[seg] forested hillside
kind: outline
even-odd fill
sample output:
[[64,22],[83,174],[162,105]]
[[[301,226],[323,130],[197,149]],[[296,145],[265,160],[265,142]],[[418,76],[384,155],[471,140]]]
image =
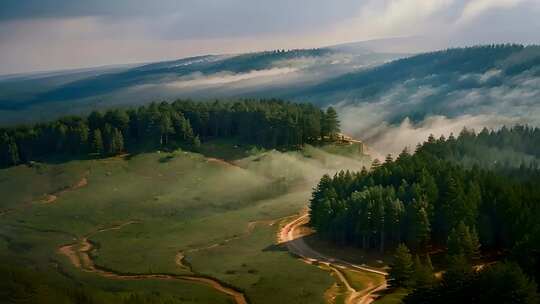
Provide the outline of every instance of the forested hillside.
[[209,75],[226,71],[230,73],[244,73],[256,70],[262,70],[272,68],[276,61],[284,61],[299,58],[315,58],[330,55],[333,51],[321,49],[308,50],[272,51],[234,56],[203,56],[159,63],[145,65],[128,70],[124,72],[94,77],[73,82],[60,87],[56,89],[37,96],[31,103],[41,100],[46,101],[57,101],[78,99],[97,95],[148,82],[153,82],[156,78],[182,76],[197,73],[201,75]]
[[427,99],[421,99],[430,103],[425,112],[432,114],[439,108],[443,108],[448,101],[443,94],[466,90],[500,87],[513,77],[526,72],[530,72],[526,76],[531,78],[538,77],[538,69],[540,65],[540,47],[536,46],[510,45],[489,45],[463,48],[458,48],[421,54],[414,56],[397,60],[369,69],[343,75],[302,91],[298,95],[318,96],[327,100],[330,96],[335,100],[343,100],[350,103],[359,102],[374,102],[373,97],[379,97],[400,86],[405,90],[409,88],[438,88],[428,96],[419,96]]
[[484,125],[526,123],[537,125],[540,112],[536,102],[540,96],[540,47],[517,45],[488,45],[451,49],[421,54],[401,59],[404,55],[375,53],[367,50],[354,52],[348,49],[328,48],[305,50],[275,51],[236,55],[202,56],[145,65],[72,78],[67,76],[60,81],[38,76],[19,77],[0,81],[0,124],[6,125],[21,121],[30,122],[41,121],[62,115],[86,113],[96,109],[121,105],[140,105],[156,99],[196,98],[205,99],[218,97],[245,98],[280,98],[326,106],[332,104],[339,111],[361,117],[362,123],[344,123],[345,131],[365,134],[384,122],[391,124],[401,123],[407,116],[413,122],[420,122],[434,115],[456,118],[465,115],[480,117]]
[[[397,137],[401,127],[404,131],[422,129],[439,129],[447,135],[449,129],[457,133],[464,126],[480,129],[484,127],[497,128],[503,125],[528,124],[538,127],[540,114],[540,46],[506,45],[489,45],[445,50],[417,55],[387,63],[383,65],[346,74],[303,89],[288,97],[311,101],[325,105],[332,104],[341,115],[344,132],[360,137],[369,144],[381,150],[385,147],[377,144],[378,138],[396,128]],[[401,143],[388,150],[395,154],[406,143]]]
[[331,107],[325,112],[309,104],[298,104],[275,100],[256,100],[201,102],[194,102],[186,100],[178,100],[172,103],[163,102],[126,110],[122,109],[109,110],[104,113],[94,112],[87,116],[65,117],[52,122],[11,128],[0,129],[0,166],[4,167],[39,159],[56,156],[77,156],[91,154],[95,156],[115,155],[120,153],[165,148],[184,147],[196,149],[204,139],[226,138],[266,148],[295,148],[307,143],[312,144],[334,138],[339,129],[339,121],[336,113]]
[[[457,138],[453,135],[449,136],[448,141],[443,137],[444,145],[430,145],[422,147],[439,158],[454,161],[462,164],[467,167],[477,165],[483,168],[501,169],[522,167],[525,168],[538,168],[540,157],[540,128],[518,125],[511,128],[504,126],[500,129],[495,131],[484,128],[478,134],[473,130],[463,129]],[[437,142],[434,137],[430,137],[427,142]]]
[[367,67],[382,63],[402,56],[398,54],[380,54],[364,49],[348,48],[343,50],[338,48],[322,48],[316,49],[279,50],[240,54],[220,55],[207,55],[168,61],[113,68],[91,69],[87,71],[69,71],[24,75],[0,78],[0,125],[13,125],[14,123],[44,121],[70,114],[88,114],[91,110],[110,108],[121,105],[133,106],[150,103],[155,100],[173,100],[179,98],[195,98],[199,99],[220,98],[283,98],[299,88]]
[[[375,160],[370,171],[354,172],[342,172],[332,177],[325,175],[313,193],[310,207],[311,223],[321,237],[338,243],[355,245],[363,248],[384,251],[404,243],[418,254],[424,255],[442,247],[450,257],[449,264],[473,263],[482,257],[482,251],[499,252],[519,263],[524,271],[538,279],[540,225],[537,219],[540,215],[540,176],[537,163],[531,162],[514,169],[505,162],[493,165],[489,162],[492,158],[483,159],[482,151],[488,148],[505,149],[511,147],[517,151],[537,156],[537,146],[531,146],[540,139],[539,129],[519,126],[511,129],[505,128],[497,132],[484,131],[477,135],[466,130],[457,137],[435,139],[431,137],[412,154],[405,150],[394,160],[389,155],[383,164]],[[393,282],[399,286],[411,286],[403,279]],[[407,256],[406,250],[402,248],[400,257]],[[461,165],[465,158],[469,167]],[[413,303],[435,303],[429,301]]]
[[[422,54],[394,61],[369,70],[344,75],[317,87],[317,91],[321,92],[335,90],[335,89],[344,90],[358,89],[360,93],[359,97],[371,94],[376,94],[398,82],[409,79],[421,79],[431,75],[443,75],[448,80],[453,79],[452,74],[456,72],[456,76],[472,73],[484,73],[496,67],[502,68],[505,75],[516,74],[534,67],[540,63],[537,56],[510,58],[526,48],[521,45],[492,45],[464,48],[459,48]],[[536,54],[540,51],[536,48],[527,50],[532,54]]]

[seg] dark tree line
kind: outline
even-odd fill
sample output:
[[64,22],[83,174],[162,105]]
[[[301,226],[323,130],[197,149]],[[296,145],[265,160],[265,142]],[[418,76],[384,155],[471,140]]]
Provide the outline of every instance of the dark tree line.
[[[454,148],[459,150],[460,142],[471,143],[482,140],[482,136],[463,131],[459,138],[452,138],[435,140],[432,136],[412,155],[405,150],[394,160],[389,155],[384,163],[374,161],[372,170],[357,172],[341,172],[332,177],[327,175],[322,178],[313,193],[310,205],[311,224],[323,238],[342,244],[353,244],[363,248],[383,250],[403,243],[417,252],[427,252],[431,245],[445,246],[453,253],[471,260],[479,256],[479,248],[512,251],[512,255],[531,275],[538,276],[539,263],[540,201],[540,175],[536,169],[528,167],[495,169],[485,169],[478,166],[464,167],[449,155]],[[516,145],[512,138],[517,134],[535,134],[533,140],[538,140],[538,131],[518,127],[512,132],[507,129],[491,135],[510,145]]]
[[102,156],[152,149],[182,147],[195,148],[199,146],[201,141],[210,138],[234,138],[242,142],[268,148],[291,148],[333,139],[339,130],[339,122],[335,110],[331,108],[323,111],[310,104],[299,104],[275,100],[254,100],[199,102],[184,100],[178,100],[172,103],[162,102],[131,109],[119,109],[109,110],[104,113],[94,112],[85,117],[74,116],[62,118],[52,122],[0,129],[0,166],[5,167],[48,157],[91,154]]
[[[423,304],[438,303],[442,304],[459,303],[484,304],[498,303],[505,304],[537,304],[540,300],[535,282],[528,277],[518,265],[512,262],[503,262],[488,266],[476,272],[467,261],[458,256],[453,259],[449,265],[448,269],[444,272],[440,281],[431,280],[429,284],[425,285],[413,285],[413,292],[406,296],[403,300],[403,304]],[[418,277],[413,274],[410,278]]]
[[466,166],[478,165],[484,168],[500,169],[516,167],[527,167],[535,169],[539,168],[538,159],[540,156],[540,128],[518,125],[511,128],[503,127],[496,131],[485,128],[476,134],[474,130],[470,130],[464,129],[457,138],[451,134],[447,140],[443,137],[441,140],[445,141],[445,145],[438,145],[436,139],[431,136],[422,148],[435,155],[440,158],[446,159],[462,163]]

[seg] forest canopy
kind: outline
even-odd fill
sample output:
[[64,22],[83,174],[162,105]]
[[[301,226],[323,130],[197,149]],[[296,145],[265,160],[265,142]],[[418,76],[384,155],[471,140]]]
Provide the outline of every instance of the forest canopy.
[[266,148],[294,148],[306,144],[313,144],[326,140],[333,140],[339,131],[339,124],[337,113],[331,107],[324,111],[310,104],[300,104],[276,100],[250,100],[199,102],[187,100],[177,100],[172,103],[162,102],[130,109],[112,109],[104,113],[95,111],[87,116],[70,116],[46,123],[0,129],[0,168],[59,155],[66,156],[89,155],[104,156],[143,150],[182,147],[197,148],[203,140],[214,138],[233,138],[243,143],[255,145]]
[[355,245],[361,248],[384,251],[395,248],[402,244],[420,254],[427,254],[435,248],[444,248],[450,256],[458,256],[471,263],[478,259],[482,250],[501,252],[516,262],[530,275],[539,279],[539,274],[540,196],[540,174],[537,163],[532,161],[516,167],[504,162],[495,165],[484,162],[479,151],[495,147],[502,149],[512,147],[514,151],[538,156],[538,146],[532,145],[540,139],[540,130],[533,128],[518,126],[490,132],[484,130],[479,134],[465,130],[457,137],[435,139],[433,135],[412,154],[405,150],[395,159],[389,155],[383,163],[375,160],[371,169],[358,172],[343,171],[333,176],[325,175],[314,190],[310,204],[311,224],[322,238],[341,244]]

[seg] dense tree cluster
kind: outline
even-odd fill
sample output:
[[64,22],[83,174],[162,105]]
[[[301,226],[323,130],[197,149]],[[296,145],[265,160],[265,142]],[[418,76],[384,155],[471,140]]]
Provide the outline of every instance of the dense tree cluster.
[[536,304],[540,302],[536,284],[527,276],[517,264],[509,262],[504,262],[489,266],[477,272],[473,271],[470,264],[463,260],[454,260],[444,274],[442,281],[433,284],[422,288],[417,288],[403,300],[403,304],[418,304],[439,303],[443,304],[458,303],[486,304],[493,303],[516,304]]
[[329,107],[326,112],[309,104],[298,104],[275,100],[256,100],[201,102],[179,100],[172,103],[154,103],[134,109],[117,109],[104,112],[93,112],[86,117],[66,117],[52,122],[4,129],[0,129],[0,167],[9,166],[58,155],[82,155],[90,153],[96,155],[113,155],[125,152],[181,146],[188,147],[198,147],[201,139],[214,138],[236,138],[242,142],[268,148],[282,147],[287,148],[296,147],[308,143],[313,144],[325,139],[333,139],[339,130],[339,122],[335,110]]
[[[443,137],[438,140],[431,136],[423,146],[419,147],[422,151],[426,151],[440,158],[451,160],[461,163],[468,167],[478,165],[484,168],[500,169],[516,167],[526,167],[534,169],[539,168],[538,159],[540,156],[540,129],[531,127],[518,125],[511,128],[505,127],[495,131],[485,128],[476,134],[474,130],[470,130],[464,129],[457,138],[451,134],[447,140]],[[444,141],[444,145],[439,144]]]
[[[451,253],[471,261],[478,257],[480,249],[513,250],[516,259],[532,275],[538,276],[539,263],[540,199],[540,176],[537,170],[525,167],[496,170],[476,166],[466,167],[455,161],[448,151],[471,144],[470,150],[474,150],[474,142],[479,142],[482,136],[463,131],[459,139],[452,138],[436,140],[432,137],[412,155],[405,150],[394,161],[390,155],[384,163],[374,161],[372,170],[353,173],[341,172],[332,177],[325,175],[314,190],[310,205],[311,224],[323,238],[342,244],[352,244],[363,248],[383,250],[403,243],[417,252],[427,252],[430,245],[446,246]],[[519,127],[489,134],[510,145],[518,145],[505,136],[529,134],[538,134],[536,130]],[[472,137],[465,140],[463,136]]]
[[409,250],[404,244],[399,244],[394,255],[394,261],[392,262],[389,274],[389,280],[390,286],[395,287],[420,288],[430,288],[434,286],[435,282],[435,277],[433,271],[433,266],[429,254],[425,256],[423,261],[418,254],[413,258],[413,256]]

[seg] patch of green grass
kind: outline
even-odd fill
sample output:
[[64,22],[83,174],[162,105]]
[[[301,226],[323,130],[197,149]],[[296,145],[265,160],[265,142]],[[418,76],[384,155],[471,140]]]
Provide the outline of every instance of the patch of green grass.
[[364,264],[370,267],[381,269],[387,266],[393,257],[388,253],[382,255],[376,251],[369,251],[363,250],[357,247],[349,246],[339,246],[334,243],[321,239],[315,233],[305,238],[306,243],[325,255],[335,257],[357,264]]
[[89,166],[88,162],[71,161],[60,166],[41,163],[35,163],[31,166],[27,165],[21,165],[7,169],[0,169],[0,191],[2,198],[0,201],[0,209],[6,209],[19,207],[23,204],[35,202],[43,199],[45,195],[56,192],[69,187],[76,183],[84,176]]
[[260,225],[250,235],[230,242],[222,246],[197,252],[187,256],[188,260],[193,267],[195,271],[213,276],[239,287],[244,290],[253,303],[324,303],[324,292],[331,286],[334,281],[329,272],[297,260],[291,257],[286,248],[282,246],[270,245],[275,240],[276,230],[274,226]]
[[389,291],[390,292],[384,294],[378,299],[373,303],[375,304],[397,304],[401,303],[403,299],[409,292],[408,290],[401,288],[396,288],[398,289],[393,289]]
[[344,294],[338,294],[334,300],[334,303],[337,304],[341,304],[345,303],[346,297],[346,295]]
[[356,271],[340,269],[340,270],[353,288],[358,291],[360,291],[378,286],[384,282],[384,276],[374,273],[362,271]]
[[[63,244],[74,241],[67,236],[54,232],[46,232],[10,225],[8,226],[1,226],[19,237],[8,240],[2,239],[2,242],[9,244],[7,250],[1,246],[0,260],[5,265],[9,265],[15,269],[22,269],[27,268],[33,273],[40,273],[46,276],[43,283],[61,289],[68,287],[75,288],[83,286],[85,290],[91,294],[98,303],[116,304],[121,303],[133,294],[151,298],[157,303],[158,298],[162,300],[168,299],[173,303],[230,303],[230,298],[206,286],[182,281],[142,280],[131,280],[127,281],[104,278],[91,273],[83,272],[76,268],[64,257],[57,254],[56,249],[52,244]],[[60,303],[60,301],[44,302],[36,299],[35,303]],[[29,248],[18,248],[23,244],[29,245]]]
[[202,154],[208,157],[218,158],[223,159],[230,161],[237,160],[249,156],[250,152],[253,148],[252,146],[243,144],[239,141],[232,139],[215,139],[203,142],[205,143],[197,150]]
[[[254,303],[322,303],[324,293],[335,281],[327,272],[302,262],[291,256],[284,248],[274,245],[278,224],[269,225],[278,219],[296,213],[306,205],[312,188],[322,174],[351,166],[362,167],[360,162],[308,147],[305,151],[284,153],[273,151],[242,158],[235,162],[240,166],[218,161],[209,160],[200,154],[179,151],[141,154],[128,158],[114,158],[78,161],[35,168],[21,166],[0,171],[0,193],[8,200],[1,203],[7,206],[16,206],[28,200],[71,186],[87,174],[87,186],[63,193],[51,204],[37,204],[0,216],[0,254],[2,261],[17,261],[34,264],[46,271],[51,271],[51,264],[63,270],[59,280],[70,280],[87,284],[104,291],[154,290],[166,294],[178,294],[201,303],[221,303],[228,299],[206,287],[187,282],[165,282],[146,280],[125,282],[107,279],[75,269],[66,258],[58,254],[58,247],[89,235],[96,246],[93,256],[98,265],[123,273],[171,273],[184,274],[189,271],[175,265],[175,256],[180,251],[184,253],[194,272],[215,277],[230,285],[241,288]],[[231,159],[244,156],[233,146],[228,151],[223,146],[229,143],[218,143],[212,148],[226,158]],[[96,234],[97,229],[111,227],[134,219],[138,223]]]

